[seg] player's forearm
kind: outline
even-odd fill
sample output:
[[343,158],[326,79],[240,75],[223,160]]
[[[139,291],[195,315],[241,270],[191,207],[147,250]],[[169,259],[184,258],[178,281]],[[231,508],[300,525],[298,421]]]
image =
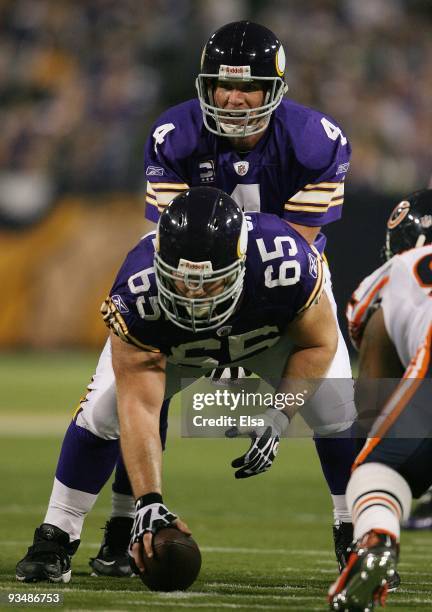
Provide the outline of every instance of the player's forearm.
[[[332,362],[335,352],[335,348],[333,344],[315,347],[301,348],[294,349],[287,362],[283,377],[277,390],[278,393],[289,394],[304,394],[307,399],[311,398],[319,386],[322,380],[325,376]],[[291,419],[297,411],[297,405],[284,407],[284,411]]]
[[404,373],[404,369],[400,361],[395,347],[386,330],[382,308],[378,308],[372,315],[366,325],[361,342],[359,355],[358,376],[355,387],[355,402],[359,416],[359,420],[365,431],[368,431],[379,414],[388,398],[395,389]]
[[120,436],[123,455],[134,494],[136,498],[150,492],[161,493],[161,473],[162,453],[159,430],[160,412],[164,396],[166,358],[162,355],[142,351],[126,343],[112,334],[112,362],[116,380],[118,411],[120,426]]
[[162,493],[162,451],[159,430],[159,416],[139,404],[120,400],[119,405],[120,435],[123,456],[135,498],[151,492]]
[[[277,391],[286,394],[292,393],[296,395],[302,392],[308,400],[317,389],[321,381],[327,374],[337,349],[338,337],[336,322],[328,298],[324,293],[318,303],[314,305],[292,322],[288,328],[295,347],[288,357],[282,380]],[[288,406],[283,410],[290,418],[297,410],[297,406]]]

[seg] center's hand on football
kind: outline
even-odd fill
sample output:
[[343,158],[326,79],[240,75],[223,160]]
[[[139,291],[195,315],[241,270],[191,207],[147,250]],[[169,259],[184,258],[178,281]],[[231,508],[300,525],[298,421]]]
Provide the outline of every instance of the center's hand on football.
[[289,424],[289,417],[282,411],[271,408],[264,413],[255,416],[255,420],[261,420],[263,424],[255,427],[234,427],[226,431],[225,435],[230,438],[242,436],[249,436],[252,440],[249,448],[245,454],[233,460],[231,464],[233,468],[240,468],[234,473],[236,479],[245,478],[263,473],[270,468],[277,454],[279,445],[280,438]]
[[165,527],[175,527],[187,535],[191,535],[191,532],[186,524],[174,514],[170,512],[166,506],[162,503],[158,502],[143,504],[142,501],[146,496],[139,498],[136,503],[136,512],[134,522],[131,533],[131,538],[129,548],[129,555],[133,560],[140,572],[145,572],[145,567],[143,557],[143,548],[147,557],[153,557],[153,549],[152,545],[153,535],[159,530]]

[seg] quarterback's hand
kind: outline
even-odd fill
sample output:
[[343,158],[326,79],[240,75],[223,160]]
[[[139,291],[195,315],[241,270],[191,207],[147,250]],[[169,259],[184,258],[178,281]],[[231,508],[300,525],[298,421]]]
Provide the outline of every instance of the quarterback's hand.
[[255,421],[261,420],[263,424],[256,427],[234,427],[226,431],[225,435],[230,438],[248,435],[252,440],[249,449],[244,455],[233,460],[231,464],[233,468],[239,468],[234,474],[237,479],[242,478],[247,478],[267,471],[271,466],[277,454],[279,445],[280,438],[289,424],[289,417],[281,411],[271,408],[264,413],[254,416]]
[[145,568],[142,556],[143,546],[147,557],[151,558],[153,554],[152,542],[153,536],[157,531],[165,527],[174,527],[187,534],[190,535],[191,533],[187,525],[174,514],[169,511],[162,501],[162,497],[158,494],[148,494],[138,499],[136,503],[136,512],[134,522],[131,533],[131,538],[129,548],[129,555],[133,560],[140,572],[144,572]]

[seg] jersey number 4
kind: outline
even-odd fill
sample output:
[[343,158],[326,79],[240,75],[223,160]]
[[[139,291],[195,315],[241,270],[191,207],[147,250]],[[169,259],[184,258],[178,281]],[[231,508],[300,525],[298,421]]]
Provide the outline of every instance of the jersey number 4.
[[175,129],[175,125],[172,123],[168,123],[161,125],[156,128],[152,135],[155,141],[154,146],[155,153],[157,154],[157,145],[162,144],[165,140],[165,136],[171,131]]
[[330,122],[327,118],[323,117],[321,120],[321,123],[327,135],[331,140],[336,141],[340,136],[341,142],[342,147],[347,144],[347,138],[344,136],[339,127]]

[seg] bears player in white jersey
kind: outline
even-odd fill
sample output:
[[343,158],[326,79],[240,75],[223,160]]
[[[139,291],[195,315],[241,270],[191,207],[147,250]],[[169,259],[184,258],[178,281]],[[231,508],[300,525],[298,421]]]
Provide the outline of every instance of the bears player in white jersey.
[[[420,500],[409,517],[402,524],[402,529],[413,530],[428,530],[432,529],[432,486]],[[429,181],[428,188],[432,188],[432,175]]]
[[360,416],[371,409],[369,388],[373,379],[391,379],[400,376],[398,384],[381,404],[379,414],[372,426],[367,442],[356,459],[347,489],[347,500],[354,522],[354,540],[347,566],[328,592],[331,610],[369,612],[377,604],[385,602],[389,582],[395,575],[399,552],[400,522],[409,516],[412,497],[420,497],[432,483],[432,419],[430,413],[430,380],[432,376],[432,190],[426,189],[408,196],[395,207],[388,220],[385,249],[387,262],[363,281],[353,295],[347,311],[352,338],[360,353],[360,388],[357,396]]
[[[155,222],[175,195],[196,186],[213,186],[230,194],[245,211],[272,213],[282,218],[322,254],[326,239],[320,228],[341,218],[344,196],[344,179],[349,167],[350,145],[344,133],[332,118],[284,97],[287,87],[285,81],[286,62],[283,46],[273,32],[258,24],[242,21],[225,25],[212,35],[204,47],[197,82],[198,97],[169,109],[157,119],[146,144],[145,159],[147,218]],[[116,464],[112,500],[112,512],[101,548],[90,564],[94,573],[108,576],[131,574],[126,552],[135,511],[134,498],[121,456],[112,414],[116,404],[115,394],[107,391],[112,382],[109,346],[102,354],[96,374],[65,436],[47,512],[43,523],[36,531],[31,556],[20,561],[17,573],[22,580],[62,580],[62,566],[67,566],[78,545],[84,519]],[[356,417],[348,351],[338,327],[338,347],[328,376],[343,380],[345,417],[342,421],[315,427],[314,441],[333,501],[335,548],[340,566],[344,566],[346,547],[352,539],[352,526],[344,495],[352,463],[359,449],[353,425]],[[164,402],[161,413],[160,434],[163,445],[166,436],[168,403]],[[325,264],[326,290],[336,320],[336,306],[332,293],[329,269]],[[80,471],[77,466],[91,450],[97,458]],[[323,405],[319,412],[331,412],[331,406]]]

